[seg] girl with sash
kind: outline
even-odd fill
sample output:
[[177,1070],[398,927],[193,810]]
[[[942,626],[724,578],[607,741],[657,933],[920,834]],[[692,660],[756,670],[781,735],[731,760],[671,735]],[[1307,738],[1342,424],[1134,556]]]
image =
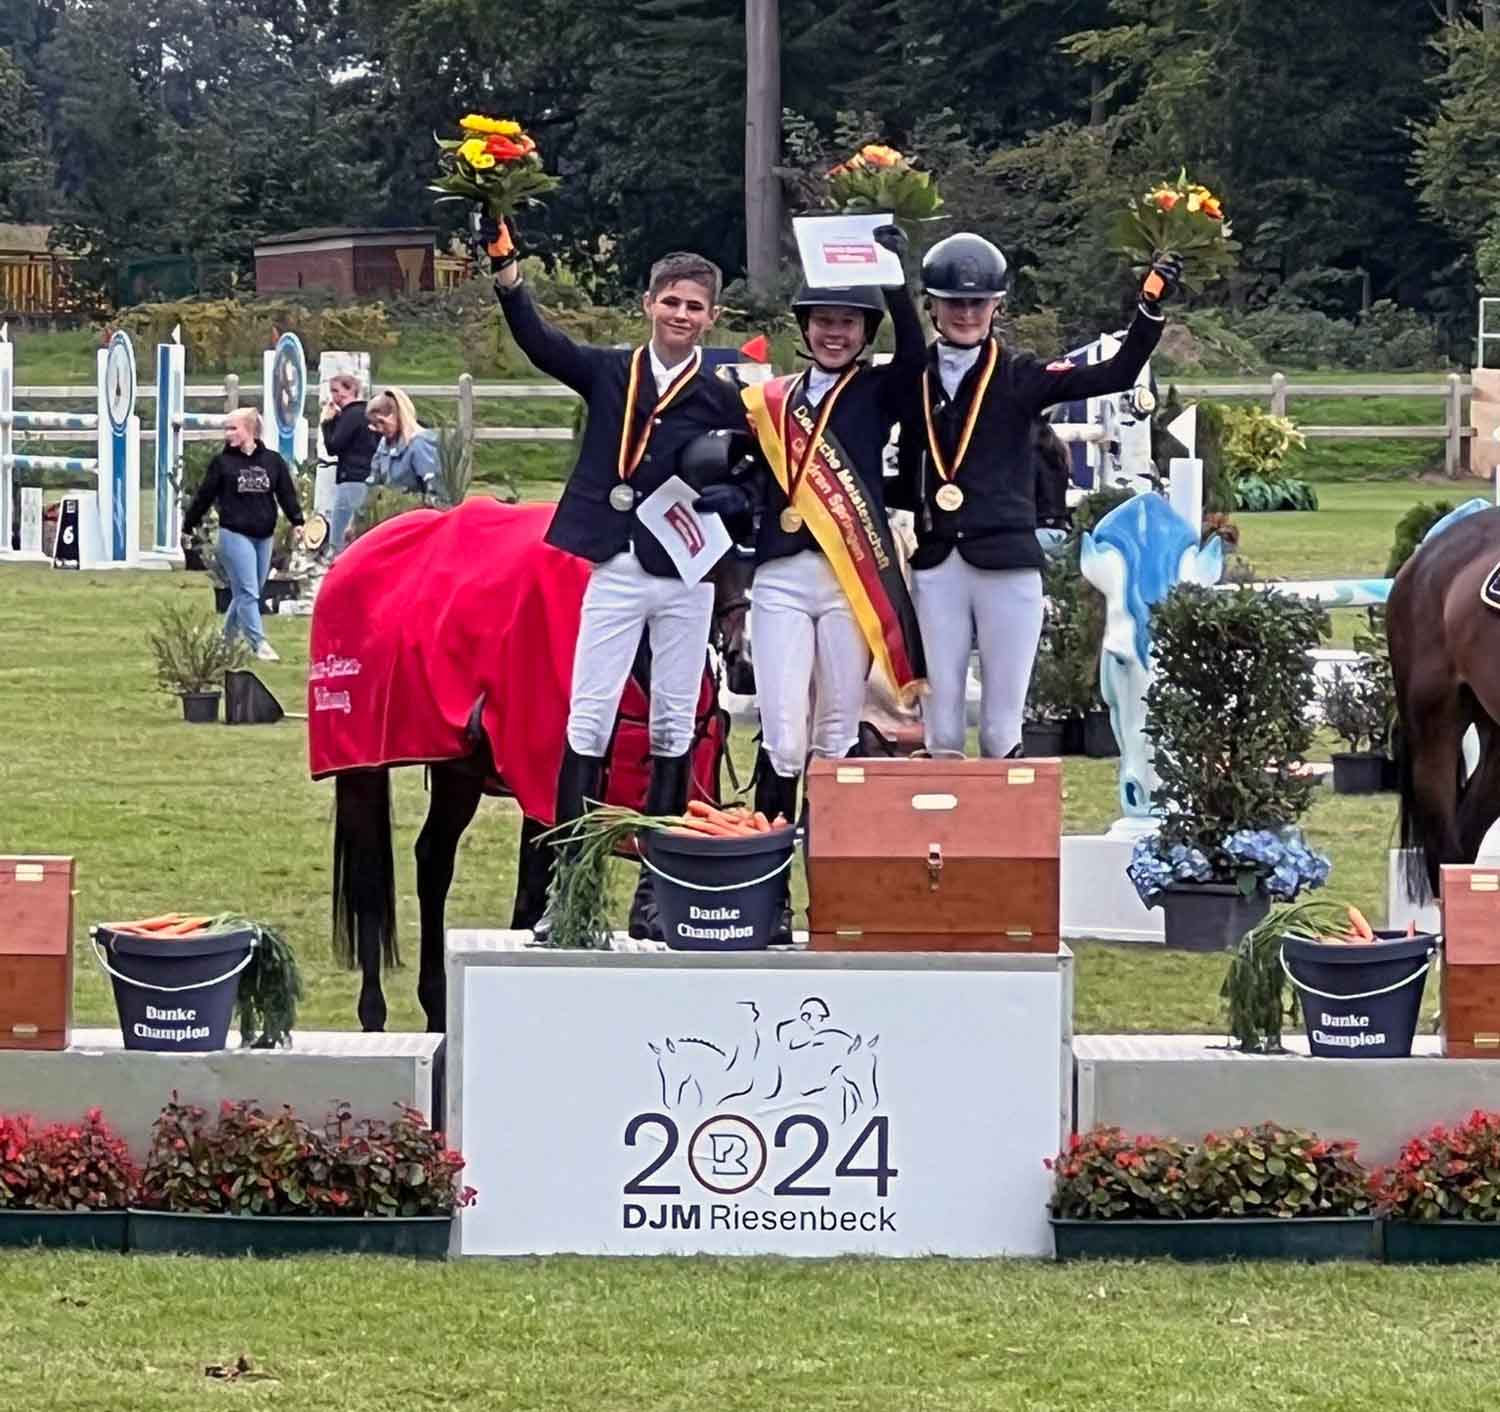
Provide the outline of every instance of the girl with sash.
[[1137,312],[1115,356],[1082,368],[1062,359],[1044,364],[1032,355],[1005,350],[991,328],[1003,300],[1007,263],[997,246],[975,234],[961,232],[935,244],[922,263],[922,285],[938,335],[902,421],[899,487],[891,503],[915,511],[918,546],[911,560],[915,606],[927,657],[930,693],[923,702],[925,744],[929,754],[961,755],[965,752],[967,667],[977,639],[981,671],[980,754],[992,758],[1018,753],[1025,697],[1042,627],[1042,550],[1038,541],[1038,481],[1034,458],[1040,413],[1049,406],[1129,389],[1159,340],[1164,323],[1159,304],[1177,290],[1182,263],[1171,255],[1158,259],[1142,283]]
[[[921,692],[924,674],[920,636],[886,514],[883,481],[883,450],[924,358],[923,335],[914,305],[903,283],[882,297],[877,288],[803,288],[793,306],[812,360],[804,371],[747,388],[741,393],[758,447],[758,469],[748,477],[749,493],[738,484],[711,485],[694,505],[722,515],[742,531],[749,516],[756,558],[750,631],[763,741],[756,768],[756,808],[768,816],[797,817],[798,786],[808,755],[839,759],[855,748],[869,670],[876,660],[905,701]],[[872,341],[888,303],[896,336],[894,360],[879,368],[860,360]],[[874,236],[886,248],[902,256],[906,239],[896,226],[884,226]],[[776,942],[790,941],[789,906]]]
[[[650,327],[649,340],[632,350],[580,345],[543,319],[522,280],[511,231],[502,223],[489,246],[497,296],[510,332],[533,366],[575,390],[588,405],[582,443],[545,538],[549,544],[593,562],[573,663],[566,747],[559,775],[555,821],[569,823],[600,797],[603,769],[624,688],[645,630],[652,650],[649,728],[652,760],[645,809],[650,814],[681,814],[687,804],[696,711],[710,630],[714,588],[709,580],[686,585],[669,554],[637,519],[636,506],[676,473],[681,450],[704,432],[745,426],[735,388],[704,370],[700,340],[717,318],[722,275],[715,265],[697,254],[671,253],[654,264],[642,306]],[[631,913],[631,935],[661,940],[649,874],[643,867]],[[538,941],[551,931],[550,913],[535,928]]]

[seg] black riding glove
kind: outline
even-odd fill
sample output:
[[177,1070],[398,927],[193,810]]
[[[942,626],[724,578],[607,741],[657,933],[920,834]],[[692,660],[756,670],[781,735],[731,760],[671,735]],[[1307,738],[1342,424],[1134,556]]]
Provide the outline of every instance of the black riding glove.
[[486,216],[474,223],[475,242],[480,245],[489,259],[491,271],[497,273],[519,260],[519,253],[514,241],[513,234],[508,222],[498,222]]
[[1156,258],[1143,281],[1140,294],[1141,307],[1150,316],[1156,318],[1162,317],[1159,305],[1163,302],[1176,296],[1180,288],[1183,266],[1181,257],[1170,252]]
[[752,507],[750,496],[741,488],[731,484],[716,484],[706,488],[694,501],[692,508],[699,513],[713,513],[725,518],[748,514]]
[[894,254],[904,262],[909,248],[909,239],[899,225],[892,223],[878,227],[871,234],[876,243]]

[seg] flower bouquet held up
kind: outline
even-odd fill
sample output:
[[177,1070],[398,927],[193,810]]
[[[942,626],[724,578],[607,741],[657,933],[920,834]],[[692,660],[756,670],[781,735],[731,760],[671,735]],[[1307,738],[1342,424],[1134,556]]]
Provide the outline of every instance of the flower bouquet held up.
[[1143,276],[1158,257],[1168,251],[1182,257],[1184,290],[1196,291],[1232,272],[1240,246],[1234,239],[1220,199],[1205,186],[1189,182],[1184,169],[1174,182],[1161,182],[1142,196],[1132,199],[1111,219],[1110,234],[1111,246],[1130,260],[1135,273]]
[[907,157],[891,147],[869,143],[848,159],[832,167],[827,175],[827,197],[832,209],[842,214],[857,214],[889,211],[897,223],[931,220],[935,218],[943,202],[930,172],[918,170]]
[[461,138],[437,138],[440,178],[429,187],[445,200],[465,200],[478,203],[492,222],[501,222],[524,206],[540,204],[540,199],[558,188],[558,179],[545,172],[535,142],[517,122],[470,114],[460,120]]

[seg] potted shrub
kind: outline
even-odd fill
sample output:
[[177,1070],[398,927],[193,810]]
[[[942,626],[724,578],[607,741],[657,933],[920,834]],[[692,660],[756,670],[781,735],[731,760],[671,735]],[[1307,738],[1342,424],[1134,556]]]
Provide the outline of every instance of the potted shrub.
[[1022,751],[1026,757],[1054,757],[1063,755],[1067,730],[1067,707],[1072,695],[1066,664],[1058,656],[1044,629],[1043,638],[1036,656],[1025,702],[1022,729]]
[[1228,591],[1181,584],[1153,609],[1153,677],[1146,695],[1146,734],[1153,746],[1159,830],[1136,843],[1128,873],[1144,903],[1164,907],[1167,946],[1195,950],[1227,950],[1264,917],[1273,899],[1287,901],[1326,882],[1331,864],[1308,846],[1296,826],[1317,783],[1301,770],[1316,730],[1304,707],[1317,690],[1311,658],[1327,623],[1321,606],[1284,595],[1242,588]]
[[217,619],[177,604],[167,603],[159,611],[155,627],[148,632],[148,639],[155,659],[157,684],[163,691],[181,698],[184,718],[189,723],[212,723],[217,721],[225,671],[242,668],[248,661],[248,649],[240,638],[227,640]]
[[1392,698],[1389,666],[1366,658],[1351,668],[1337,667],[1322,694],[1323,720],[1348,747],[1346,751],[1332,753],[1334,791],[1341,794],[1370,794],[1382,791],[1388,762],[1385,748],[1390,737]]
[[1044,610],[1042,633],[1025,704],[1023,723],[1023,752],[1028,756],[1054,756],[1083,751],[1083,720],[1092,678],[1097,679],[1097,655],[1090,668],[1082,642],[1085,614],[1078,560],[1078,537],[1075,532],[1049,555],[1043,572]]
[[1378,1212],[1384,1219],[1385,1258],[1392,1263],[1447,1263],[1500,1259],[1500,1113],[1477,1110],[1453,1128],[1440,1125],[1406,1143],[1394,1164],[1377,1172],[1373,1183]]
[[473,1202],[475,1193],[459,1181],[464,1162],[416,1110],[400,1105],[393,1121],[355,1120],[343,1106],[317,1129],[288,1108],[270,1115],[252,1102],[225,1103],[212,1121],[202,1108],[178,1103],[175,1098],[159,1115],[128,1232],[134,1250],[269,1255],[321,1250],[443,1257],[447,1254],[454,1211]]
[[25,1116],[0,1116],[0,1247],[37,1244],[52,1247],[124,1250],[126,1241],[126,1212],[137,1175],[126,1144],[111,1131],[97,1107],[78,1122],[38,1126]]
[[1167,1257],[1184,1260],[1247,1258],[1315,1260],[1376,1258],[1379,1243],[1366,1170],[1358,1162],[1354,1143],[1322,1140],[1309,1133],[1266,1123],[1189,1143],[1147,1136],[1130,1137],[1114,1127],[1072,1136],[1067,1148],[1047,1164],[1055,1175],[1051,1217],[1058,1259]]

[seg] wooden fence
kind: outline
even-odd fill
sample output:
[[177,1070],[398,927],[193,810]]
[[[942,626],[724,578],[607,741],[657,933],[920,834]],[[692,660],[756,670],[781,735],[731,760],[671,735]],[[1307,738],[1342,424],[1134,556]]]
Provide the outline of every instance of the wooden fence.
[[[1272,412],[1284,416],[1296,397],[1431,397],[1443,400],[1444,421],[1420,425],[1300,425],[1298,430],[1311,439],[1408,439],[1441,440],[1445,443],[1445,472],[1457,476],[1463,464],[1463,443],[1474,434],[1466,419],[1465,399],[1471,394],[1470,381],[1454,373],[1439,381],[1408,383],[1375,383],[1293,382],[1278,372],[1267,381],[1226,383],[1175,383],[1184,399],[1263,400]],[[456,401],[456,423],[471,441],[572,441],[571,426],[514,427],[476,424],[475,405],[478,401],[548,399],[577,400],[574,391],[558,383],[477,382],[466,373],[454,384],[403,384],[413,398]],[[232,373],[221,382],[192,384],[185,390],[189,400],[219,402],[228,410],[240,404],[241,397],[258,406],[261,390],[259,384],[242,382]],[[16,402],[62,400],[91,407],[96,393],[92,386],[17,386]],[[39,440],[68,440],[74,433],[37,433]],[[155,388],[143,384],[137,397],[153,401]],[[313,384],[308,391],[309,403],[315,403],[318,389]],[[213,438],[216,432],[190,433],[193,438]],[[154,438],[154,429],[143,425],[143,437]]]

